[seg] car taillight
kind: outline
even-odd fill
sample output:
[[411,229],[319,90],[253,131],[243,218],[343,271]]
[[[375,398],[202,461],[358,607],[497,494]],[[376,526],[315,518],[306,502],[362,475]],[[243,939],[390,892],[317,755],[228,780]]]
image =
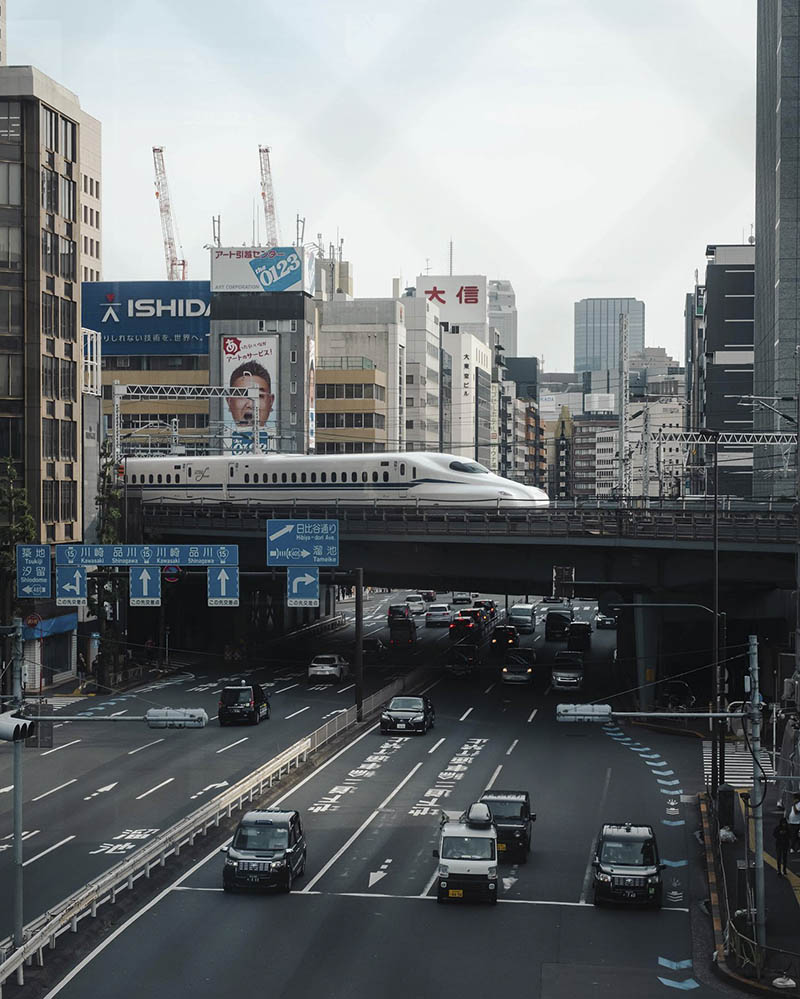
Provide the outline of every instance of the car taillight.
[[254,708],[254,699],[251,699],[250,704],[251,709],[253,706]]

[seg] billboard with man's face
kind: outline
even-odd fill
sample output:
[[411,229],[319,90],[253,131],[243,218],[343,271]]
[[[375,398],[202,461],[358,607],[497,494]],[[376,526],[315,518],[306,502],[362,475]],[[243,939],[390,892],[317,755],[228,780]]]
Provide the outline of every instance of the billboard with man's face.
[[[221,342],[223,383],[226,387],[258,389],[258,419],[261,449],[268,450],[270,439],[277,434],[278,343],[280,338],[275,335],[241,337],[224,335]],[[252,397],[226,397],[224,411],[224,436],[226,447],[232,453],[246,453],[252,450],[254,426],[255,406]]]

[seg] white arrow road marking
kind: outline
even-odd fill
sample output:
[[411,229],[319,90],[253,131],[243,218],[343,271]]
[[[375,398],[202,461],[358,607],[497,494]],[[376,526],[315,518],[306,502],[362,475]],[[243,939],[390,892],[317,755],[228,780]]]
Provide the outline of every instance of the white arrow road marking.
[[65,844],[76,838],[75,835],[71,835],[31,858],[23,862],[22,866],[24,867],[34,862]]
[[337,709],[328,713],[328,714],[322,716],[322,721],[347,711],[349,709],[343,708],[341,709]]
[[228,781],[223,781],[221,782],[213,783],[207,786],[189,797],[193,800],[200,796],[206,792],[210,790],[219,789],[228,786]]
[[93,798],[102,793],[105,793],[110,791],[118,785],[118,781],[108,785],[100,788],[89,796],[85,796],[83,800],[89,800]]
[[288,533],[292,532],[294,528],[294,524],[289,524],[280,529],[274,533],[270,535],[269,541],[274,541]]
[[368,887],[370,888],[377,883],[386,876],[386,871],[379,871],[377,872],[372,872],[369,874]]

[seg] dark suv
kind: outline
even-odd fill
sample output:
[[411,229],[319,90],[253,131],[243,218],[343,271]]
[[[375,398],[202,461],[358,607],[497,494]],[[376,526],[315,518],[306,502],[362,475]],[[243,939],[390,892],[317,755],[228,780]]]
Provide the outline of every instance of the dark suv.
[[662,902],[662,872],[666,865],[660,862],[655,834],[651,826],[628,824],[605,824],[600,831],[592,864],[594,871],[594,893],[593,900],[595,905],[608,901],[648,904],[660,909]]
[[237,721],[247,721],[253,724],[258,724],[262,718],[268,719],[270,715],[270,702],[263,688],[257,684],[247,684],[243,682],[239,685],[231,685],[223,688],[220,695],[218,710],[218,717],[220,726]]
[[481,796],[480,801],[486,803],[491,810],[498,837],[498,857],[502,859],[511,859],[512,853],[519,863],[526,863],[531,844],[532,832],[532,825],[537,815],[531,811],[530,797],[528,791],[491,789]]
[[268,808],[249,811],[241,819],[230,846],[220,848],[226,856],[223,872],[223,890],[239,888],[277,888],[290,893],[295,879],[302,876],[305,871],[307,849],[300,816],[297,811]]

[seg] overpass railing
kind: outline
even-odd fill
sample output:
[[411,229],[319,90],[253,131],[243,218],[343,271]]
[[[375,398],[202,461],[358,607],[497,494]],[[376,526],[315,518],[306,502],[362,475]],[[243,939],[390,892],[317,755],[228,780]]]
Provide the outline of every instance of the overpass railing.
[[[523,510],[465,510],[461,508],[330,504],[324,505],[284,504],[279,507],[245,501],[235,504],[197,503],[193,504],[151,503],[142,504],[143,527],[155,531],[166,529],[220,531],[265,529],[266,520],[273,517],[338,518],[342,535],[367,535],[480,536],[515,539],[530,538],[617,539],[712,543],[714,515],[712,509],[691,509],[683,506],[646,508],[587,506]],[[749,542],[794,545],[797,535],[797,519],[793,511],[763,507],[744,509],[735,507],[718,511],[718,529],[720,542]]]

